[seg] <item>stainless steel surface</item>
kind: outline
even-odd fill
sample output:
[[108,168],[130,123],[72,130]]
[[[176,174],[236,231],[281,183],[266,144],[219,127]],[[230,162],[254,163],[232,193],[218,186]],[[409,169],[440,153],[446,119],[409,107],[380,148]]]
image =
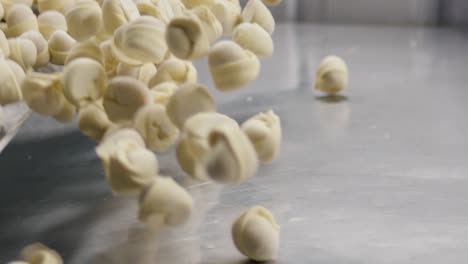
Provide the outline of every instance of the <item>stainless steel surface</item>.
[[[468,89],[468,37],[454,30],[440,29],[294,25],[280,25],[275,33],[276,54],[264,62],[260,79],[243,91],[224,95],[213,91],[222,111],[241,121],[257,112],[272,108],[282,117],[284,137],[279,161],[261,167],[257,176],[238,186],[222,186],[211,183],[200,184],[189,181],[178,168],[172,152],[159,156],[163,174],[171,175],[187,187],[195,199],[197,210],[190,223],[181,229],[170,229],[156,234],[144,229],[136,220],[137,204],[135,197],[113,197],[104,181],[102,168],[93,151],[94,144],[75,130],[37,140],[14,140],[0,157],[0,227],[0,263],[12,259],[24,245],[38,240],[59,251],[70,264],[97,263],[101,264],[114,263],[240,264],[246,261],[235,249],[230,239],[230,225],[237,215],[247,207],[260,204],[272,210],[282,227],[281,250],[277,263],[324,263],[328,264],[351,263],[395,263],[454,264],[465,263],[468,258],[468,120]],[[315,67],[323,56],[328,54],[340,54],[348,62],[351,74],[351,85],[342,98],[326,98],[311,89]],[[211,85],[206,69],[206,62],[201,62],[200,80]]]

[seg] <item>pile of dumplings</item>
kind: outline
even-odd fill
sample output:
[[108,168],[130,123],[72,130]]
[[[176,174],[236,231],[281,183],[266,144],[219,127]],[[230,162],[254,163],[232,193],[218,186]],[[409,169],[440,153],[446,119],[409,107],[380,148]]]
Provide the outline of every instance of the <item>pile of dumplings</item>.
[[[190,194],[171,177],[160,175],[158,160],[155,154],[175,148],[177,161],[187,175],[197,181],[212,181],[224,184],[238,184],[255,175],[261,162],[267,163],[277,159],[281,138],[280,118],[271,110],[256,114],[240,125],[233,119],[216,111],[216,103],[207,87],[197,82],[197,70],[191,62],[206,57],[215,88],[222,92],[230,92],[247,87],[260,73],[260,59],[273,55],[273,42],[271,36],[275,29],[275,22],[268,7],[280,4],[280,0],[249,0],[244,7],[236,0],[0,0],[0,15],[2,19],[0,37],[0,105],[23,101],[35,112],[55,119],[60,122],[71,122],[76,115],[80,132],[98,142],[96,152],[103,165],[106,179],[113,193],[117,195],[133,194],[139,196],[138,219],[148,227],[156,229],[184,224],[189,220],[195,205]],[[279,228],[266,208],[255,207],[246,211],[235,223],[232,230],[234,243],[241,253],[257,261],[271,260],[276,257],[279,240]],[[23,263],[63,263],[57,253],[38,245],[28,249]],[[63,66],[61,71],[45,73],[42,69],[50,64]]]

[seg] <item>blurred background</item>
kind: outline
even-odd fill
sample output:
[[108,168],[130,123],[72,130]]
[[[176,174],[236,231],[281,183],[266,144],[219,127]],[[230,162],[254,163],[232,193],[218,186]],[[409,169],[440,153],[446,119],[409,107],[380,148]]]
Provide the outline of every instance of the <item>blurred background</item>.
[[272,10],[277,21],[294,21],[305,22],[328,23],[378,24],[395,25],[454,26],[468,27],[468,1],[464,0],[359,0],[285,0],[281,5]]

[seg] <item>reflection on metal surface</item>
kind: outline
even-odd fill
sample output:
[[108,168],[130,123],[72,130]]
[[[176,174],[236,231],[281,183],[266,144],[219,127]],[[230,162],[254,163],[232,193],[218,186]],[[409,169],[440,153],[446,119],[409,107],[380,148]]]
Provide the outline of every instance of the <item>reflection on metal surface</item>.
[[146,229],[142,227],[136,227],[127,231],[128,233],[120,239],[115,244],[111,244],[111,246],[103,252],[100,252],[89,261],[89,260],[85,263],[98,264],[104,263],[109,264],[122,264],[133,263],[150,264],[157,263],[158,254],[156,241],[157,235],[154,231]]
[[[92,214],[76,218],[80,220],[61,224],[70,225],[77,229],[82,229],[88,226],[84,240],[80,241],[81,246],[67,256],[67,263],[75,264],[84,263],[126,264],[131,263],[145,264],[156,263],[178,263],[195,264],[201,262],[201,239],[199,233],[203,225],[211,225],[206,220],[208,211],[217,204],[218,197],[222,187],[210,182],[201,183],[190,180],[185,180],[180,183],[187,188],[192,196],[197,207],[189,222],[181,227],[175,228],[164,228],[160,230],[152,230],[139,223],[136,216],[137,210],[136,197],[127,197],[108,199],[97,205]],[[212,225],[218,224],[211,221]]]
[[348,98],[342,95],[324,95],[316,97],[317,103],[314,104],[314,112],[317,116],[319,127],[323,137],[329,140],[335,141],[341,136],[345,134],[350,122],[351,116],[351,110],[347,102]]

